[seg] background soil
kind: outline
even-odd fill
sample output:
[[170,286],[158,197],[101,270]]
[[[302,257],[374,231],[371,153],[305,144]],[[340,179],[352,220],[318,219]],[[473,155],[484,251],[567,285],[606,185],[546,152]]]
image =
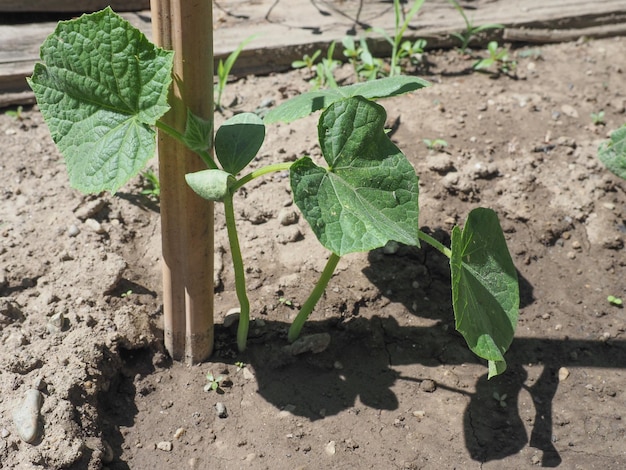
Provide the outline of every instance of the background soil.
[[[346,256],[303,333],[329,333],[331,342],[321,353],[292,356],[285,349],[287,328],[297,307],[318,277],[327,256],[301,218],[294,223],[287,174],[275,174],[249,185],[236,199],[254,318],[249,351],[237,355],[233,327],[223,320],[236,303],[222,213],[217,206],[216,349],[210,362],[192,367],[170,362],[161,345],[159,205],[141,194],[141,177],[113,195],[84,196],[69,188],[64,165],[36,108],[25,112],[20,120],[1,114],[0,297],[0,468],[30,469],[272,468],[401,468],[516,468],[543,467],[617,469],[626,466],[624,377],[626,364],[626,311],[608,304],[607,295],[626,298],[626,184],[606,171],[596,158],[598,143],[625,121],[624,38],[620,38],[514,50],[518,65],[516,77],[470,73],[472,60],[453,52],[428,52],[427,65],[416,72],[433,82],[433,87],[385,102],[393,138],[420,174],[421,226],[448,243],[452,225],[461,224],[474,206],[492,207],[498,213],[520,276],[521,312],[516,338],[508,355],[509,370],[487,382],[485,365],[471,354],[454,328],[447,261],[429,248]],[[249,77],[230,84],[225,97],[227,112],[262,110],[309,88],[303,71],[263,77]],[[257,165],[318,155],[314,117],[292,124],[271,127]],[[20,440],[11,415],[32,387],[42,391],[41,438],[32,445]],[[228,377],[221,394],[203,391],[208,371]],[[423,139],[445,139],[449,145],[441,152],[427,150]],[[593,125],[590,115],[603,110],[605,125]],[[228,416],[219,419],[214,405],[223,404]]]

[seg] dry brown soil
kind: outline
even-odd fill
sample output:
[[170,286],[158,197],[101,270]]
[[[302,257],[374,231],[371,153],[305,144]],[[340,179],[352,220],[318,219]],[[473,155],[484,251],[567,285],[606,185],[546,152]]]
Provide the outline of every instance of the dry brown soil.
[[[222,213],[217,207],[216,350],[210,362],[191,367],[172,362],[163,351],[159,256],[160,248],[158,204],[142,195],[139,177],[116,195],[84,196],[69,188],[65,167],[36,108],[25,111],[21,120],[0,114],[1,169],[0,240],[0,468],[33,469],[422,469],[490,469],[543,467],[620,469],[626,467],[625,310],[609,304],[608,294],[626,299],[626,184],[606,171],[596,158],[598,143],[624,122],[626,40],[619,38],[512,50],[518,62],[516,77],[471,73],[472,60],[453,51],[427,53],[428,66],[417,71],[434,85],[414,94],[384,101],[393,138],[420,174],[421,226],[447,243],[451,228],[477,206],[492,207],[498,213],[520,276],[521,315],[506,374],[488,381],[485,364],[474,357],[454,329],[447,261],[434,250],[401,248],[395,253],[374,252],[345,257],[303,334],[328,333],[332,341],[324,351],[293,356],[285,353],[286,329],[328,257],[302,219],[287,226],[292,209],[287,174],[272,174],[250,185],[236,199],[253,312],[249,351],[237,354],[234,331],[222,322],[236,303]],[[304,72],[247,78],[228,85],[225,114],[261,109],[309,88]],[[257,165],[291,160],[305,154],[319,156],[314,117],[289,125],[271,126]],[[20,440],[12,415],[33,387],[42,391],[41,436],[31,445]],[[208,371],[226,376],[221,393],[203,391]],[[422,139],[445,139],[449,145],[442,151],[428,151]],[[605,124],[593,125],[590,115],[603,110]],[[224,404],[227,417],[217,417],[215,404]]]

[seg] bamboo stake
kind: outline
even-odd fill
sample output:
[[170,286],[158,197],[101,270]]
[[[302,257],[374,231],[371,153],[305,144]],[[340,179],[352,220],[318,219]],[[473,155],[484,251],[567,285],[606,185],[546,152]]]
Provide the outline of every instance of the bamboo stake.
[[[213,348],[213,205],[196,195],[187,185],[184,178],[184,174],[206,168],[201,159],[176,140],[159,131],[158,138],[163,264],[163,288],[165,345],[173,359],[194,363],[209,358]],[[213,86],[212,1],[166,0],[151,0],[153,32],[156,43],[160,46],[174,51],[174,78],[170,98],[171,109],[163,119],[165,123],[182,133],[185,126],[187,109],[205,119],[213,119]]]

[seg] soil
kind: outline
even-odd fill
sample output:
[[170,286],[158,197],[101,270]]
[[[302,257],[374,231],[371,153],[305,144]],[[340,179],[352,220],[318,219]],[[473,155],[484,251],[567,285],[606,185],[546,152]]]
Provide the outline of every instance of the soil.
[[[235,200],[253,310],[249,350],[238,355],[229,310],[237,306],[221,208],[216,206],[216,348],[210,361],[190,367],[170,360],[162,345],[159,203],[140,193],[146,182],[137,177],[119,193],[85,196],[69,188],[65,167],[36,108],[24,110],[20,119],[0,114],[1,163],[0,256],[0,468],[33,469],[359,469],[523,468],[540,467],[620,469],[626,465],[626,339],[626,311],[606,301],[609,295],[626,298],[626,182],[610,174],[596,158],[599,143],[626,120],[623,53],[626,39],[616,38],[513,50],[518,67],[512,76],[471,72],[472,59],[453,51],[432,51],[416,72],[433,83],[433,87],[385,102],[392,139],[406,154],[420,175],[420,225],[446,244],[453,224],[461,224],[474,206],[496,209],[520,276],[521,309],[516,338],[507,356],[508,372],[488,381],[486,365],[471,353],[453,326],[448,262],[434,250],[402,247],[390,254],[380,250],[345,257],[303,333],[313,340],[331,339],[322,352],[291,355],[285,348],[288,325],[319,275],[327,256],[302,218],[294,220],[287,173],[269,175],[246,187]],[[223,102],[228,105],[221,120],[235,112],[261,110],[309,88],[305,71],[250,77],[229,84]],[[306,154],[318,157],[314,116],[293,124],[271,126],[256,165],[292,160]],[[42,391],[39,437],[31,444],[21,440],[12,417],[32,388]],[[218,391],[205,391],[207,372],[225,376]],[[448,145],[440,150],[428,150],[422,139],[444,139]],[[594,124],[590,115],[604,111],[603,123]],[[349,66],[339,72],[349,77]]]

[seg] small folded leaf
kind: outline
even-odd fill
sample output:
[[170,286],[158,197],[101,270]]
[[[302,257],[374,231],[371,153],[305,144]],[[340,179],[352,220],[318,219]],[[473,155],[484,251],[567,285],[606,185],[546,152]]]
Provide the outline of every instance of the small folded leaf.
[[625,125],[611,133],[610,140],[601,144],[598,153],[598,157],[607,168],[613,173],[623,179],[626,179],[626,125]]
[[225,171],[235,175],[245,168],[256,155],[263,143],[265,136],[265,127],[263,121],[256,114],[250,113],[242,113],[234,116],[226,121],[218,130],[215,137],[215,151],[218,159]]
[[353,252],[367,251],[384,246],[390,240],[419,247],[418,230],[418,179],[413,168],[401,151],[394,145],[384,132],[386,113],[381,106],[362,97],[353,97],[332,104],[321,116],[318,128],[320,144],[324,158],[329,165],[328,169],[316,166],[310,158],[304,158],[295,162],[290,169],[292,189],[295,201],[323,246],[340,256]]
[[490,209],[479,208],[470,212],[464,228],[455,227],[452,232],[451,256],[450,260],[452,283],[453,306],[457,330],[462,334],[471,350],[477,355],[489,361],[489,376],[503,372],[506,368],[504,354],[512,342],[518,316],[519,298],[519,289],[517,273],[508,250],[505,239],[496,214]]
[[53,138],[66,161],[71,185],[84,192],[116,191],[143,168],[148,159],[155,154],[155,133],[151,126],[168,110],[167,97],[171,76],[173,53],[157,48],[139,31],[107,7],[102,11],[58,24],[54,33],[47,38],[41,48],[41,63],[36,64],[33,75],[28,81],[36,96],[39,106]]
[[213,120],[206,120],[194,114],[188,108],[187,113],[186,127],[183,136],[184,143],[194,152],[201,152],[209,150],[211,148],[213,135]]
[[281,122],[288,123],[307,116],[316,111],[326,108],[335,102],[349,97],[360,96],[370,99],[378,99],[401,95],[430,85],[430,83],[420,78],[407,76],[395,76],[355,84],[343,87],[323,90],[318,90],[301,94],[283,103],[266,114],[264,119],[266,124]]
[[231,184],[236,183],[236,178],[228,172],[218,169],[209,169],[187,174],[186,173],[185,179],[194,192],[203,198],[212,201],[222,201],[229,192]]

